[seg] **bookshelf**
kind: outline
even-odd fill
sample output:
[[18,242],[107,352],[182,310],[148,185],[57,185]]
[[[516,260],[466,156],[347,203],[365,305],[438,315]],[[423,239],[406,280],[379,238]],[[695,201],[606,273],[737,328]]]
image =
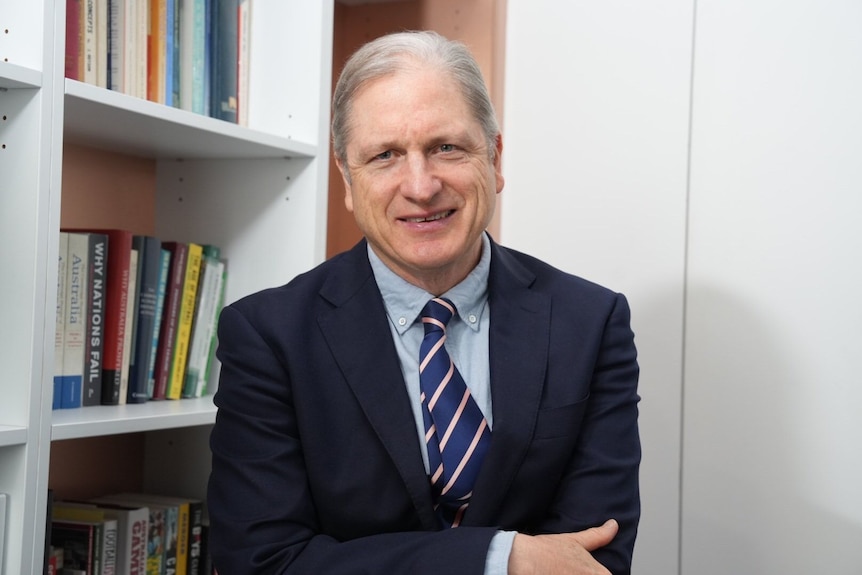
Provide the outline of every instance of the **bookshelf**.
[[[198,399],[51,411],[58,240],[63,217],[73,200],[76,213],[97,212],[99,200],[84,193],[62,189],[76,156],[68,147],[144,161],[156,174],[143,192],[155,209],[142,226],[163,239],[219,244],[228,263],[227,303],[262,288],[281,284],[324,259],[328,172],[328,130],[331,77],[333,4],[331,0],[255,0],[252,22],[251,75],[248,127],[242,127],[63,78],[65,0],[35,0],[9,3],[0,16],[0,171],[4,183],[0,200],[0,264],[6,272],[0,291],[0,358],[5,368],[0,383],[0,492],[9,494],[6,537],[2,573],[41,573],[48,477],[69,476],[83,483],[94,470],[50,458],[52,442],[122,445],[102,439],[130,435],[145,445],[138,465],[144,470],[138,479],[143,487],[203,496],[209,461],[206,437],[216,414],[211,395]],[[98,215],[100,225],[121,227],[124,223],[109,212]],[[108,450],[98,459],[106,467],[122,455]],[[88,178],[99,179],[98,167],[87,166]]]

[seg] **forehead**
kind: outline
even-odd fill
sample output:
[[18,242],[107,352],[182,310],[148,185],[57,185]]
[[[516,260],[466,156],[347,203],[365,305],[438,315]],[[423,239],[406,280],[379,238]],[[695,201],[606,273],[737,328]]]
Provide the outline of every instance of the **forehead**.
[[432,124],[455,123],[465,124],[474,120],[461,87],[449,72],[433,67],[410,67],[369,81],[358,90],[352,102],[350,116],[351,132],[358,136],[388,128],[428,127]]

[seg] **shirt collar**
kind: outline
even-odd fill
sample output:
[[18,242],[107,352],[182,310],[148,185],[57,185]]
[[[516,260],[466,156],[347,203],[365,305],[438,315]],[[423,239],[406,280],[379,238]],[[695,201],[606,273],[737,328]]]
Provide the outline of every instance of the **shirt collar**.
[[[416,321],[426,303],[433,295],[398,276],[376,255],[369,242],[367,249],[369,259],[376,282],[383,298],[387,313],[396,331],[401,335]],[[441,296],[452,301],[458,311],[459,319],[472,317],[480,318],[488,299],[488,281],[490,266],[490,241],[487,234],[482,234],[482,253],[479,262],[466,278]],[[476,332],[479,328],[479,321],[465,321],[464,323]]]

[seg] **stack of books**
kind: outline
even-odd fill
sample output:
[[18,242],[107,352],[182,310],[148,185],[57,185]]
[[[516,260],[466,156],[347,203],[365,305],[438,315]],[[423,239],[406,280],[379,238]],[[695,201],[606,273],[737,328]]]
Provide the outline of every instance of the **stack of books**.
[[165,496],[148,493],[117,493],[89,500],[66,501],[49,498],[46,573],[80,573],[96,575],[118,574],[127,575],[209,575],[213,572],[206,547],[208,526],[203,501],[192,498]]
[[145,402],[151,400],[193,398],[206,394],[216,343],[216,324],[223,302],[227,265],[217,246],[161,240],[119,229],[63,230],[60,234],[58,270],[53,408],[58,409]]
[[66,77],[156,102],[247,126],[251,18],[251,0],[66,0],[66,18],[65,73]]

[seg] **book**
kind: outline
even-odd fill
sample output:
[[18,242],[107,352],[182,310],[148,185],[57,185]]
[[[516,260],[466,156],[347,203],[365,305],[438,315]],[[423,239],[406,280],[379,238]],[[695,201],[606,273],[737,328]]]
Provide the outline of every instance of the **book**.
[[156,312],[161,262],[161,241],[153,236],[133,235],[133,247],[138,253],[138,261],[136,277],[137,289],[137,301],[134,316],[134,336],[132,341],[129,380],[128,403],[143,403],[149,400],[149,379],[151,360],[153,349],[152,345],[156,323]]
[[126,504],[103,498],[96,498],[84,503],[96,506],[104,512],[105,516],[116,519],[118,532],[116,561],[117,565],[117,573],[121,575],[146,575],[147,561],[147,540],[149,529],[149,510],[146,506],[137,504]]
[[[144,504],[164,506],[168,512],[167,538],[168,546],[166,565],[170,569],[174,565],[176,575],[185,575],[190,573],[190,559],[191,553],[190,546],[194,532],[199,535],[203,509],[203,501],[196,499],[147,493],[124,492],[109,497],[130,501],[139,501]],[[172,547],[175,560],[170,559]],[[198,544],[198,553],[200,548]]]
[[128,285],[128,296],[126,300],[126,321],[123,336],[123,353],[121,371],[119,399],[119,404],[126,404],[128,396],[128,387],[132,345],[134,332],[134,322],[136,302],[138,297],[137,284],[137,276],[136,272],[137,268],[138,252],[134,248],[130,250],[129,265],[130,269]]
[[66,24],[65,47],[65,56],[64,73],[65,77],[75,80],[83,80],[83,30],[84,0],[66,0]]
[[146,508],[148,512],[148,526],[146,538],[146,575],[157,575],[167,572],[167,559],[170,535],[171,521],[175,523],[176,515],[172,514],[168,506],[147,501],[132,494],[120,493],[103,496],[97,499],[98,502],[131,507]]
[[89,258],[87,272],[87,316],[86,320],[87,334],[85,340],[85,365],[82,398],[82,406],[88,406],[101,404],[104,337],[105,299],[108,247],[108,240],[107,235],[99,233],[88,233],[88,254]]
[[213,0],[211,5],[212,11],[211,23],[212,49],[211,93],[210,116],[233,123],[237,123],[237,107],[238,85],[237,68],[238,48],[237,44],[238,36],[238,0]]
[[194,314],[202,260],[202,245],[190,241],[187,246],[186,268],[184,274],[181,299],[177,319],[177,324],[174,348],[171,360],[171,370],[165,395],[167,399],[180,399],[184,382]]
[[165,399],[169,380],[171,373],[171,364],[176,333],[188,252],[188,245],[182,242],[170,241],[162,244],[164,249],[168,250],[171,255],[170,267],[167,280],[159,334],[159,341],[154,369],[154,382],[153,399]]
[[70,229],[66,231],[85,231],[104,234],[108,236],[107,268],[104,299],[104,317],[102,367],[102,394],[101,403],[107,405],[116,405],[120,403],[120,389],[123,384],[123,357],[129,294],[132,233],[122,229],[100,229],[74,230]]
[[96,79],[95,84],[100,87],[105,88],[109,88],[109,39],[110,17],[108,4],[109,0],[96,0],[95,28],[96,42],[96,58],[95,62],[96,70]]
[[150,0],[133,0],[137,11],[135,40],[136,42],[136,64],[137,70],[135,82],[136,86],[136,96],[143,99],[147,99],[148,95],[148,81],[150,73],[149,50],[149,38]]
[[97,541],[99,537],[96,524],[83,522],[52,519],[51,534],[51,545],[63,550],[63,573],[79,571],[88,575],[97,571],[96,558],[98,552]]
[[202,268],[192,332],[192,336],[182,397],[187,398],[200,397],[205,386],[211,345],[215,332],[215,324],[217,315],[220,310],[219,305],[223,282],[224,262],[220,260],[220,251],[217,246],[203,245]]
[[155,369],[164,304],[167,282],[170,271],[171,259],[171,253],[168,249],[160,248],[160,265],[156,298],[156,305],[154,317],[154,322],[153,335],[151,342],[151,351],[149,360],[148,377],[148,397],[152,400],[155,386]]
[[76,408],[82,406],[83,392],[83,384],[87,361],[85,343],[88,334],[87,315],[89,264],[89,236],[85,233],[68,233],[65,297],[66,296],[65,313],[61,409]]
[[66,262],[68,255],[68,233],[61,231],[59,235],[57,289],[57,298],[55,314],[55,334],[52,409],[62,409],[63,363],[63,352],[65,337],[65,320],[66,298],[65,294],[66,278]]
[[180,10],[180,107],[185,110],[200,114],[205,114],[204,98],[205,94],[204,84],[206,80],[204,75],[206,30],[205,28],[207,0],[179,0]]
[[108,0],[110,16],[108,38],[108,55],[110,74],[108,88],[123,93],[128,90],[127,74],[127,47],[130,43],[130,38],[127,32],[128,15],[126,10],[127,0]]
[[93,505],[74,502],[55,501],[51,509],[52,522],[71,522],[83,524],[91,524],[95,526],[94,559],[94,567],[93,572],[105,575],[113,575],[117,573],[118,531],[118,520],[104,510]]
[[149,12],[147,38],[147,87],[146,96],[148,100],[164,104],[165,98],[166,67],[167,17],[167,0],[149,0]]
[[97,13],[96,0],[82,0],[84,6],[83,33],[83,76],[82,80],[87,83],[96,85],[97,81],[97,48],[96,17]]
[[248,126],[249,92],[250,79],[251,21],[251,0],[239,0],[238,15],[238,34],[237,44],[238,48],[237,61],[237,123],[242,126]]

